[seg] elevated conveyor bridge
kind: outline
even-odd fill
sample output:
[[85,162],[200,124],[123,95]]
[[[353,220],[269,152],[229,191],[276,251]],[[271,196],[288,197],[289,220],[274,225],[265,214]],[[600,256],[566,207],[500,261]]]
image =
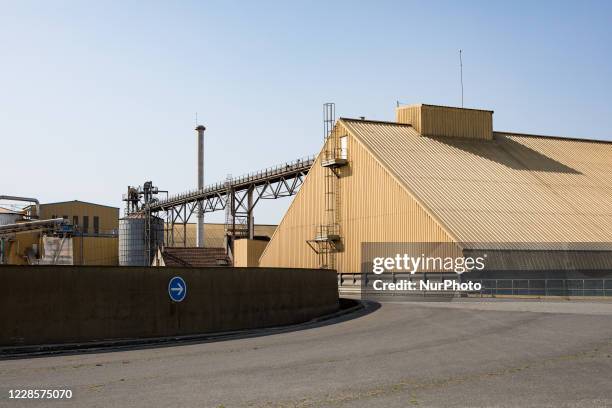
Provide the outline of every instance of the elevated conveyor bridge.
[[204,213],[225,210],[226,214],[226,234],[228,238],[228,250],[232,249],[234,239],[244,237],[253,238],[254,229],[253,218],[253,209],[261,199],[275,199],[295,195],[298,191],[315,160],[315,156],[309,156],[237,177],[230,177],[225,181],[209,185],[202,189],[193,190],[172,196],[161,200],[154,199],[136,211],[149,216],[160,216],[166,219],[165,241],[170,246],[174,246],[175,224],[183,225],[183,245],[187,247],[186,238],[186,225],[193,214],[201,207]]

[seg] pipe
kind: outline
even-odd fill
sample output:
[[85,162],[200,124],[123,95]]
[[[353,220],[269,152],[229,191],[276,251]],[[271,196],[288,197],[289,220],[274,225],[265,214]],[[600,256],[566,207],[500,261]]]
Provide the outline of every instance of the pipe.
[[39,217],[40,215],[40,204],[38,200],[34,198],[21,197],[15,196],[0,195],[0,200],[1,200],[21,201],[35,203],[36,209],[36,216]]
[[67,220],[60,218],[52,218],[54,219],[38,220],[32,221],[28,221],[21,223],[12,224],[8,224],[0,226],[0,233],[11,233],[32,230],[36,229],[40,229],[47,226],[60,224],[67,223]]
[[[195,129],[198,135],[197,145],[198,147],[198,157],[197,180],[198,190],[202,190],[204,187],[204,132],[206,129],[203,125],[198,125]],[[197,202],[197,212],[196,247],[204,247],[204,214],[202,201]]]

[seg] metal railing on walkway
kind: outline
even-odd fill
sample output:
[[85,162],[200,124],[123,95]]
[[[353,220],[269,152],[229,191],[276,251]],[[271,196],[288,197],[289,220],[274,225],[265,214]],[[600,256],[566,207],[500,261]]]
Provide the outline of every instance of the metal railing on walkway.
[[544,296],[612,296],[612,279],[481,279],[472,281],[482,283],[481,295],[509,295]]
[[[463,282],[468,280],[474,283],[480,283],[483,288],[479,291],[474,291],[469,293],[484,296],[508,295],[523,296],[577,296],[612,297],[612,279],[603,278],[599,279],[590,278],[585,279],[470,279],[464,275]],[[340,292],[355,293],[361,291],[362,279],[372,280],[378,275],[357,273],[338,273],[338,284]],[[412,275],[412,279],[426,279],[438,281],[443,277],[435,274],[428,274],[424,277]],[[397,279],[407,279],[404,275],[396,274]],[[443,279],[450,279],[447,274]]]

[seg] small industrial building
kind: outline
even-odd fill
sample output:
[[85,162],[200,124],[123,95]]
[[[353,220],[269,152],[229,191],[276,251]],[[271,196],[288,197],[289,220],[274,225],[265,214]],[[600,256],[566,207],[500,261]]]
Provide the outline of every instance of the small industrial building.
[[[304,183],[259,259],[259,266],[266,267],[332,268],[340,272],[353,273],[362,271],[362,243],[451,243],[461,250],[485,250],[514,251],[522,256],[544,250],[578,249],[586,254],[581,260],[587,268],[594,251],[610,261],[610,248],[605,245],[612,242],[612,142],[493,131],[493,111],[418,104],[397,107],[395,122],[342,118],[336,122]],[[563,264],[552,267],[563,269]]]
[[70,201],[40,204],[40,218],[62,218],[69,221],[73,225],[74,231],[72,235],[73,245],[73,265],[118,265],[118,232],[119,208],[95,203],[74,200]]
[[38,263],[42,260],[53,263],[53,260],[49,261],[49,254],[45,254],[45,247],[49,251],[61,248],[63,263],[78,265],[118,265],[118,229],[119,209],[115,207],[75,200],[71,201],[39,204],[39,215],[35,206],[26,207],[22,214],[22,218],[16,220],[17,223],[25,223],[29,220],[41,220],[62,219],[66,222],[61,232],[39,229],[14,233],[8,241],[9,245],[6,249],[6,264],[24,265]]

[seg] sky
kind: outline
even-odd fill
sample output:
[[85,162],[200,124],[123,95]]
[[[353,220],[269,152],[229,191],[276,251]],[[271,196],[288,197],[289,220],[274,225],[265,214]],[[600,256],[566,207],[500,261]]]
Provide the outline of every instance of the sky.
[[[463,49],[464,106],[494,110],[494,130],[612,140],[612,2],[370,1],[271,1],[167,2],[143,1],[37,2],[0,0],[0,194],[36,197],[42,202],[82,200],[124,208],[120,198],[129,185],[139,185],[150,179],[161,189],[178,193],[196,186],[196,119],[207,127],[205,145],[205,179],[207,184],[319,152],[323,141],[322,104],[334,101],[338,116],[393,121],[395,102],[461,106],[461,93],[458,49]],[[259,203],[254,215],[257,223],[279,223],[291,198]],[[206,215],[209,221],[222,221],[223,214]]]

